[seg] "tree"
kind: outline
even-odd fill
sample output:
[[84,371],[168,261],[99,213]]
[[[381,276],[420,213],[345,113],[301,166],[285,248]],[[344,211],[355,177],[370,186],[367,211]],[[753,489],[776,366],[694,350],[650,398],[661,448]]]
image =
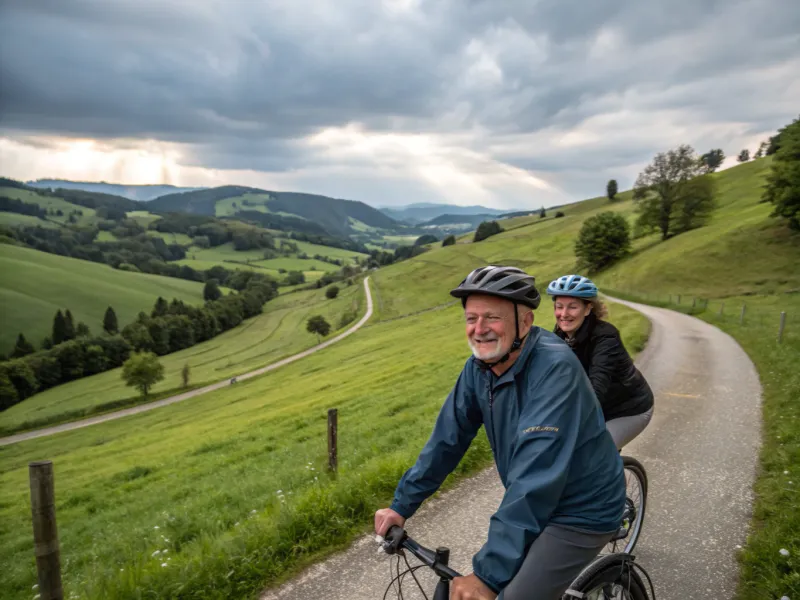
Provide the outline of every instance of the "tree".
[[545,218],[546,216],[546,212],[544,207],[542,207],[539,213],[539,218]]
[[586,269],[590,272],[595,272],[606,266],[627,255],[630,250],[630,228],[626,219],[621,215],[611,211],[607,211],[587,219],[584,223],[575,244],[575,253],[582,269]]
[[415,246],[419,246],[434,243],[438,241],[438,239],[435,235],[429,234],[424,234],[416,239],[414,243]]
[[106,311],[104,316],[103,323],[103,328],[105,332],[111,335],[118,333],[119,330],[117,317],[113,309],[110,305]]
[[750,153],[748,149],[743,149],[739,154],[737,157],[737,161],[741,163],[746,162],[750,160]]
[[321,341],[321,337],[327,336],[330,331],[330,325],[322,315],[318,315],[310,318],[307,323],[307,331],[318,336],[318,341]]
[[190,368],[188,363],[185,363],[182,369],[181,374],[182,380],[182,384],[184,388],[188,387],[190,378]]
[[35,348],[31,343],[27,341],[24,335],[21,332],[18,336],[14,349],[11,355],[11,358],[17,358],[22,357],[35,352]]
[[55,346],[67,340],[66,323],[65,318],[60,308],[55,315],[52,330],[52,341]]
[[781,130],[780,146],[775,155],[771,170],[768,176],[763,201],[771,203],[775,206],[771,216],[779,216],[787,219],[789,227],[794,230],[800,230],[800,117]]
[[561,211],[557,211],[555,215],[555,218],[561,218],[565,216],[565,213]]
[[618,185],[616,180],[612,179],[607,184],[607,196],[609,200],[613,202],[618,191]]
[[479,242],[493,235],[495,235],[503,231],[502,229],[496,221],[485,221],[480,223],[474,235],[473,242]]
[[159,361],[157,356],[150,352],[135,352],[130,357],[123,365],[122,378],[128,386],[137,388],[141,392],[143,397],[147,396],[150,389],[154,384],[164,379],[164,367]]
[[305,274],[301,271],[290,271],[286,278],[286,284],[290,286],[305,283]]
[[70,310],[67,309],[64,316],[65,320],[65,335],[67,340],[75,339],[76,335],[76,331],[74,322],[73,317]]
[[689,145],[682,145],[665,153],[659,153],[638,177],[634,187],[633,196],[638,214],[637,227],[643,230],[659,229],[664,239],[690,229],[702,226],[706,221],[714,207],[714,182],[709,174],[703,175],[706,170]]
[[725,159],[725,155],[722,149],[714,149],[700,156],[700,160],[706,173],[710,173],[716,171],[721,165]]
[[332,299],[336,298],[339,292],[339,287],[335,285],[331,285],[333,286],[328,287],[325,292],[326,298],[331,299]]
[[76,328],[76,337],[88,337],[90,334],[90,330],[87,324],[83,322],[79,322]]
[[[156,301],[153,309],[151,312],[151,316],[155,318],[156,317],[163,316],[167,314],[169,309],[169,304],[164,298],[159,296]],[[205,296],[205,290],[204,292],[204,298]]]
[[203,297],[205,301],[213,301],[217,300],[222,297],[222,293],[219,288],[217,280],[211,279],[206,282],[203,292]]
[[760,144],[758,149],[754,155],[754,159],[757,159],[763,157],[765,152],[768,145],[765,141]]
[[442,243],[442,247],[446,246],[455,245],[456,241],[456,239],[454,235],[449,235],[444,239]]

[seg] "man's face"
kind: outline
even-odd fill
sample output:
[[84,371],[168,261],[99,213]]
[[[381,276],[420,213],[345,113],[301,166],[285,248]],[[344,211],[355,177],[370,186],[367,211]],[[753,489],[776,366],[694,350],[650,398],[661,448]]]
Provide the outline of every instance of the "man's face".
[[[515,329],[514,306],[512,302],[494,296],[474,294],[468,297],[465,308],[466,332],[468,343],[475,357],[481,360],[490,362],[503,356],[510,349],[515,337]],[[532,325],[532,313],[527,310],[523,317],[519,319],[520,327],[523,331]]]

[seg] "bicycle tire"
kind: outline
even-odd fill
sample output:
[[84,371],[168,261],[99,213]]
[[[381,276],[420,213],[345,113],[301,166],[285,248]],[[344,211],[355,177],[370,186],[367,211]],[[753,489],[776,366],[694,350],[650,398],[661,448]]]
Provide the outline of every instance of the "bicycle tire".
[[[620,586],[625,593],[624,600],[651,600],[643,581],[632,565],[634,558],[625,553],[606,555],[597,559],[586,568],[570,586],[570,590],[583,595],[578,597],[594,600],[590,594],[602,590],[604,586]],[[568,591],[562,596],[562,600],[575,600],[576,596]],[[599,600],[606,596],[598,596]]]
[[623,552],[630,554],[632,553],[640,536],[645,516],[647,504],[648,484],[647,474],[642,464],[634,458],[629,456],[623,456],[623,465],[625,470],[630,471],[639,482],[642,489],[642,496],[640,504],[637,508],[637,517],[632,530],[626,543]]

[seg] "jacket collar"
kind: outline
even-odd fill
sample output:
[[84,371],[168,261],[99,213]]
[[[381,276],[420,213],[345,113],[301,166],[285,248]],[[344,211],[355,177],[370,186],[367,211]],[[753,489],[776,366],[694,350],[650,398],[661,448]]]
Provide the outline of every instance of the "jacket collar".
[[530,329],[526,338],[523,346],[519,355],[513,364],[508,370],[498,377],[491,373],[495,385],[499,385],[512,380],[520,373],[526,369],[534,352],[534,348],[541,330],[539,327],[534,325]]

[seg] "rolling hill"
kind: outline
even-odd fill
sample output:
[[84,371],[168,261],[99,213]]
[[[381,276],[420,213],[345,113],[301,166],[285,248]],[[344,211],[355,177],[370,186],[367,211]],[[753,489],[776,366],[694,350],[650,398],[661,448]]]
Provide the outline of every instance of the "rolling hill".
[[0,247],[0,272],[3,276],[0,291],[0,352],[7,353],[13,348],[18,333],[23,332],[27,339],[38,348],[43,338],[50,334],[54,315],[57,310],[70,309],[76,322],[84,321],[93,333],[101,333],[103,316],[108,305],[114,308],[121,326],[134,320],[139,311],[149,312],[157,298],[161,296],[169,299],[176,297],[192,304],[202,304],[203,284],[174,278],[115,270],[105,265],[46,253],[3,243]]
[[468,206],[463,206],[447,204],[425,203],[416,203],[397,207],[381,207],[380,211],[397,221],[405,222],[411,224],[418,224],[428,222],[442,215],[494,215],[499,215],[509,211],[490,208],[478,205]]
[[164,184],[146,185],[130,185],[101,182],[90,182],[53,179],[41,179],[25,182],[29,186],[35,188],[57,190],[57,189],[80,190],[118,196],[131,200],[142,201],[148,201],[167,194],[203,189],[195,187],[178,187]]
[[[72,566],[65,575],[67,587],[90,598],[162,597],[179,588],[185,596],[246,597],[320,552],[330,551],[364,531],[374,509],[389,500],[399,477],[413,460],[468,353],[463,337],[463,313],[447,292],[471,269],[490,262],[526,267],[543,287],[551,278],[574,270],[574,242],[584,220],[608,209],[634,220],[630,191],[611,204],[604,196],[564,207],[565,218],[516,217],[503,224],[506,231],[480,242],[433,248],[422,255],[375,271],[371,277],[377,315],[359,333],[326,350],[266,375],[186,402],[114,422],[8,447],[0,455],[0,518],[9,525],[0,532],[0,542],[13,550],[0,559],[14,598],[28,597],[36,575],[31,567],[27,464],[41,456],[56,456],[59,473],[59,525],[63,539],[75,540],[62,551]],[[760,203],[760,187],[770,159],[761,159],[714,175],[720,185],[719,207],[709,226],[662,241],[652,236],[636,240],[633,256],[597,278],[601,285],[642,292],[655,291],[723,297],[745,293],[749,304],[800,310],[795,290],[800,260],[799,236],[788,234],[784,224],[769,217],[770,207]],[[755,558],[746,559],[754,592],[742,599],[781,597],[776,591],[794,585],[791,564],[779,563],[778,548],[796,548],[796,492],[781,473],[797,464],[800,445],[796,421],[798,337],[787,337],[783,346],[776,345],[773,328],[748,330],[737,322],[724,323],[749,349],[768,342],[771,350],[759,368],[765,387],[765,452],[761,464],[767,480],[759,491],[759,502],[773,502],[755,511],[771,536],[753,535],[766,558],[760,571]],[[336,478],[326,473],[325,418],[329,407],[340,410],[340,467]],[[610,314],[633,351],[641,348],[647,327],[642,316],[614,305]],[[453,479],[483,467],[492,459],[484,434],[479,435]],[[210,348],[213,368],[229,374],[240,347],[233,340],[228,348]],[[260,346],[258,333],[241,342],[252,365],[273,348],[270,341]],[[552,311],[546,300],[536,314],[537,325],[552,328]],[[258,321],[265,332],[283,322],[273,316]],[[285,314],[293,322],[284,335],[296,336],[301,319]],[[115,383],[97,378],[99,391]],[[784,577],[785,587],[764,587]],[[180,363],[169,364],[173,382]],[[192,356],[203,369],[204,353]],[[307,310],[318,310],[310,296]]]
[[[392,218],[361,202],[337,199],[319,195],[293,192],[278,192],[240,186],[224,186],[215,188],[172,194],[155,199],[147,205],[151,213],[178,212],[215,216],[222,212],[230,217],[246,210],[248,218],[273,219],[267,226],[280,226],[281,217],[300,218],[317,224],[330,235],[344,237],[356,232],[351,223],[352,218],[370,227],[394,230],[399,226]],[[261,213],[264,217],[252,213]],[[303,224],[294,223],[299,227]]]

